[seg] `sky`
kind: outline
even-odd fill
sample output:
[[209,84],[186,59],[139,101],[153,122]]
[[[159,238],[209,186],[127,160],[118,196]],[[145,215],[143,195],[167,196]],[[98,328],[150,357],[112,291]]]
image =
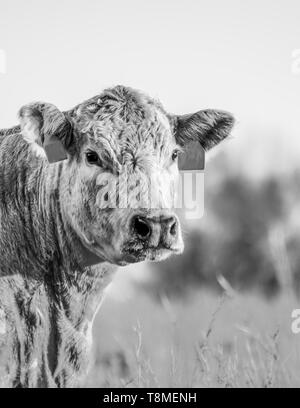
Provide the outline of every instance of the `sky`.
[[[300,20],[300,2],[296,0],[254,0],[246,2],[239,0],[150,0],[51,0],[0,0],[0,65],[5,54],[6,72],[0,69],[0,128],[17,124],[17,111],[24,104],[39,100],[54,103],[63,111],[111,86],[121,84],[140,89],[161,100],[167,110],[174,113],[187,113],[206,108],[219,108],[233,112],[238,122],[233,139],[226,148],[239,165],[253,166],[264,170],[264,163],[275,157],[289,157],[290,162],[298,161],[300,150],[299,123],[300,117]],[[280,165],[285,167],[287,162],[282,160]]]

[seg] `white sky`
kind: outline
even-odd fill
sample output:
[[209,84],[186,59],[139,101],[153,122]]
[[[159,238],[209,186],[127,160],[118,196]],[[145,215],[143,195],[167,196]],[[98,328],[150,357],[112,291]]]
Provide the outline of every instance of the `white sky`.
[[[242,136],[243,146],[270,146],[271,155],[282,154],[282,149],[294,145],[297,149],[289,149],[297,160],[300,153],[299,123],[300,119],[300,74],[292,73],[292,51],[300,48],[300,0],[255,0],[244,2],[240,0],[72,0],[0,0],[0,49],[5,50],[7,62],[7,74],[0,74],[0,128],[16,124],[16,113],[23,104],[37,100],[52,102],[62,109],[70,108],[82,100],[92,96],[108,86],[122,84],[141,89],[160,99],[170,112],[185,113],[208,107],[214,107],[232,111],[238,118],[240,124],[236,136]],[[238,157],[240,141],[232,149]],[[248,165],[255,164],[255,154],[251,163],[250,154]]]

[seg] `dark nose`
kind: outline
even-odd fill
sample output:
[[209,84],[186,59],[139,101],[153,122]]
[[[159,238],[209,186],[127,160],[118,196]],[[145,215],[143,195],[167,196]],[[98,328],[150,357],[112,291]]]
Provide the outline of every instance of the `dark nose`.
[[161,243],[164,246],[170,246],[175,243],[178,237],[178,222],[176,217],[172,215],[168,216],[146,217],[138,215],[134,217],[132,223],[133,231],[139,239],[144,241],[148,241],[150,246],[157,246]]
[[152,231],[151,225],[149,220],[147,220],[147,218],[140,216],[136,216],[133,220],[133,229],[136,234],[140,239],[145,240],[151,235]]

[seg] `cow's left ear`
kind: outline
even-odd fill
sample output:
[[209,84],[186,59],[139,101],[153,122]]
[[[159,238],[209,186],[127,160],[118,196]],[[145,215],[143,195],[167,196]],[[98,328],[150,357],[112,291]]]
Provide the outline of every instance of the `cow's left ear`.
[[175,137],[178,144],[183,146],[192,141],[199,141],[205,151],[209,150],[219,143],[229,135],[233,127],[235,120],[231,114],[227,112],[219,110],[207,109],[209,110],[203,110],[196,113],[172,117],[175,125]]
[[52,104],[40,102],[36,102],[23,106],[19,112],[19,117],[21,128],[23,138],[29,143],[35,145],[37,149],[43,149],[50,163],[56,162],[66,159],[72,143],[73,134],[71,124],[65,114]]

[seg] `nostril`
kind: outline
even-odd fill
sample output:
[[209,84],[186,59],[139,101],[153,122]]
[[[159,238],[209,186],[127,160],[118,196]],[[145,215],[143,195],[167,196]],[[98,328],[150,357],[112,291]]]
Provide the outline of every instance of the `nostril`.
[[147,239],[150,236],[151,232],[151,228],[147,220],[141,217],[135,217],[134,221],[133,222],[133,228],[139,238],[143,239]]
[[172,224],[171,222],[170,230],[170,234],[173,236],[175,236],[177,233],[177,222],[175,219]]

